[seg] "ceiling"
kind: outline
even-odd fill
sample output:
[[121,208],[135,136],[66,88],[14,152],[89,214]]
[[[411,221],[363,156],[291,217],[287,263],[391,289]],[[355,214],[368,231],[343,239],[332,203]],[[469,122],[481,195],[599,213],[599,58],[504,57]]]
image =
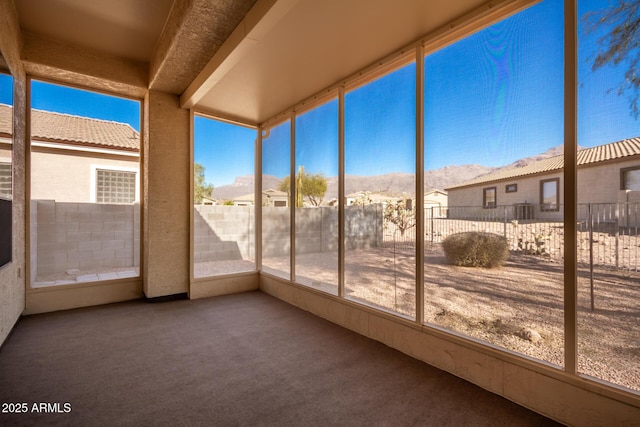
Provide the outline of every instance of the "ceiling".
[[[226,117],[257,124],[294,105],[393,52],[483,6],[502,1],[462,0],[447,2],[439,0],[174,0],[140,0],[14,0],[22,32],[30,35],[26,40],[53,40],[71,46],[143,64],[148,72],[148,88],[181,95],[182,107],[217,113]],[[506,3],[527,3],[529,0],[505,0]]]

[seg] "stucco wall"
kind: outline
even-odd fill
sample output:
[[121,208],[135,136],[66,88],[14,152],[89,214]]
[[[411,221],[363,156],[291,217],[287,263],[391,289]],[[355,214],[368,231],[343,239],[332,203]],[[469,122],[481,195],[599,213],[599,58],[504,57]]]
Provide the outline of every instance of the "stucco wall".
[[26,180],[25,169],[26,113],[26,75],[20,60],[20,46],[21,42],[17,16],[13,2],[0,2],[0,50],[13,75],[14,81],[13,97],[14,109],[13,127],[14,133],[13,156],[13,188],[12,213],[13,222],[12,237],[12,262],[0,269],[0,345],[4,342],[23,311],[25,306],[25,241],[25,184]]
[[178,96],[154,91],[150,91],[145,99],[143,127],[143,161],[144,165],[143,218],[144,253],[143,262],[143,289],[146,296],[150,298],[189,292],[189,262],[190,210],[192,206],[189,193],[190,179],[190,165],[189,150],[190,144],[189,111],[180,108]]
[[[551,220],[562,220],[562,209],[557,212],[544,212],[540,210],[540,181],[549,179],[558,178],[559,182],[560,203],[562,204],[563,196],[563,183],[562,172],[547,175],[516,179],[497,183],[482,184],[470,187],[449,190],[448,196],[449,218],[478,218],[488,216],[500,218],[504,217],[505,212],[502,206],[512,206],[516,204],[530,204],[535,206],[534,215],[536,219]],[[483,209],[483,189],[496,186],[496,201],[498,208],[494,209]],[[505,192],[508,184],[517,184],[517,191],[510,193]],[[507,211],[508,219],[514,219],[513,214]],[[477,207],[472,209],[469,207]]]
[[578,168],[578,203],[615,203],[620,201],[618,194],[620,190],[620,169],[635,166],[640,167],[640,160],[635,160],[605,164],[593,167]]
[[[562,171],[556,173],[515,179],[496,183],[487,183],[459,189],[450,189],[447,202],[450,207],[456,206],[465,207],[470,206],[481,207],[483,202],[483,189],[495,186],[497,191],[497,206],[511,206],[515,204],[526,203],[536,205],[540,204],[540,180],[559,178],[560,203],[563,204],[563,191],[562,186],[563,182]],[[640,159],[627,161],[604,163],[596,166],[582,167],[578,169],[578,204],[595,203],[616,203],[621,202],[620,197],[620,169],[635,166],[640,166]],[[538,207],[535,213],[537,219],[562,219],[562,210],[558,213],[548,212],[541,212]],[[509,184],[517,184],[517,192],[507,193],[505,187]],[[490,209],[472,210],[479,216],[483,211],[487,214]],[[451,217],[460,217],[461,212]]]
[[139,157],[123,158],[117,158],[95,155],[66,152],[33,150],[31,154],[31,200],[54,200],[62,202],[88,203],[93,201],[90,196],[93,188],[95,193],[95,166],[139,171]]

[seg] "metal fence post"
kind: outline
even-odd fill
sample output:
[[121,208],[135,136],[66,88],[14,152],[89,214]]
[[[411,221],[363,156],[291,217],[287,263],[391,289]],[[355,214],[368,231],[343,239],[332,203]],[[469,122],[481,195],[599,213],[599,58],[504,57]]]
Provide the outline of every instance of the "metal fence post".
[[507,238],[507,205],[503,206],[503,214],[503,234],[506,240]]
[[594,285],[593,252],[593,227],[592,208],[592,204],[588,202],[587,209],[588,209],[587,216],[588,231],[589,241],[589,254],[590,276],[590,290],[591,308],[592,312],[595,308],[594,299]]
[[620,269],[619,268],[619,232],[620,228],[619,211],[619,204],[615,204],[615,221],[616,225],[615,232],[615,262],[616,270]]

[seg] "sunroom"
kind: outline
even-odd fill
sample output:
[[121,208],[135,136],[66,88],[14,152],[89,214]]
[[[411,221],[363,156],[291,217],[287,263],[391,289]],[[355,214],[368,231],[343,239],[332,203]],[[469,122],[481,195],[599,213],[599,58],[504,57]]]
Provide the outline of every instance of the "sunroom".
[[[635,424],[640,417],[640,380],[638,287],[637,230],[611,221],[582,230],[576,194],[583,191],[577,172],[577,149],[640,136],[628,88],[616,93],[626,71],[612,66],[590,67],[608,29],[594,23],[609,3],[548,0],[469,0],[446,5],[436,2],[265,0],[236,2],[162,1],[152,6],[141,0],[124,7],[68,5],[64,2],[14,0],[2,4],[3,92],[10,92],[13,116],[11,155],[12,191],[0,200],[10,207],[9,257],[0,271],[3,313],[0,335],[4,343],[20,316],[145,298],[151,301],[204,298],[258,290],[446,371],[564,424]],[[133,108],[136,155],[93,146],[88,187],[96,188],[101,164],[127,158],[138,166],[111,166],[109,178],[125,180],[129,200],[71,200],[36,192],[35,182],[54,183],[66,163],[52,155],[50,176],[34,165],[40,152],[53,149],[33,139],[37,113],[49,87],[98,93],[123,100]],[[462,218],[447,214],[469,206],[426,206],[424,195],[483,175],[554,148],[564,155],[564,167],[557,181],[562,201],[552,222],[519,222],[494,215],[505,210],[496,194],[473,209],[493,215]],[[510,256],[499,268],[460,267],[449,264],[441,246],[446,236],[463,232],[492,233],[503,237]],[[87,25],[68,26],[85,15]],[[594,252],[594,241],[608,252]]]

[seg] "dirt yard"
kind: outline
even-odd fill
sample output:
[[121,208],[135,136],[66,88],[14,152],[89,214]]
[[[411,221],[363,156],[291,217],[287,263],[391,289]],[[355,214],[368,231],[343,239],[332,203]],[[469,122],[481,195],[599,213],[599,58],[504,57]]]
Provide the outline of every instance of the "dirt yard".
[[[440,249],[434,247],[425,252],[425,321],[559,366],[563,365],[564,338],[563,325],[563,266],[538,256],[512,254],[504,267],[490,269],[448,266]],[[600,270],[594,274],[594,296],[595,310],[591,310],[589,270],[579,270],[578,309],[579,372],[640,391],[640,273]],[[410,250],[383,249],[348,251],[345,261],[345,290],[348,298],[385,308],[410,317],[415,317],[415,256]],[[337,295],[337,257],[335,252],[297,256],[296,282]],[[263,259],[263,270],[275,273],[288,270],[288,258]]]

